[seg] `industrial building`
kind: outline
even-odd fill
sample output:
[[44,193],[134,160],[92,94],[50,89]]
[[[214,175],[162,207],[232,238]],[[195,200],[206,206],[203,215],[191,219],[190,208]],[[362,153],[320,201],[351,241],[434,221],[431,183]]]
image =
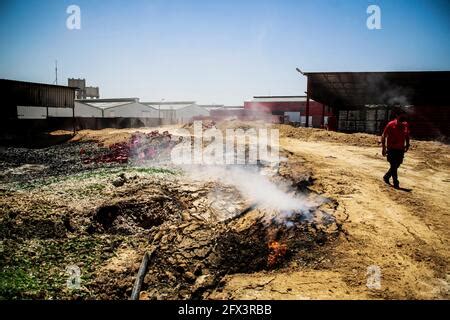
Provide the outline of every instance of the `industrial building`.
[[81,79],[69,78],[68,81],[68,86],[74,88],[76,88],[76,99],[82,99],[93,98],[97,99],[100,98],[99,89],[99,87],[96,87],[86,86],[86,81],[85,79]]
[[45,119],[49,117],[75,117],[88,118],[92,117],[97,118],[116,118],[120,117],[125,118],[157,118],[158,114],[156,110],[148,106],[139,103],[139,98],[118,98],[116,99],[97,99],[75,100],[74,105],[74,110],[66,108],[53,108],[21,106],[17,106],[18,119]]
[[392,116],[392,110],[399,107],[408,113],[411,135],[417,138],[429,138],[448,137],[450,133],[449,119],[450,115],[449,111],[450,103],[447,92],[450,82],[450,71],[420,71],[410,72],[307,72],[301,73],[307,77],[307,98],[309,105],[305,111],[306,115],[311,115],[313,111],[311,99],[330,107],[332,114],[336,116],[337,130],[347,132],[366,132],[380,134],[385,125]]
[[[331,109],[324,104],[319,103],[315,101],[307,101],[307,96],[255,96],[252,101],[244,101],[244,109],[247,111],[253,111],[266,113],[272,115],[273,121],[271,122],[282,123],[294,123],[302,126],[319,127],[323,127],[327,125],[329,116],[331,116]],[[307,114],[307,105],[309,109]]]
[[164,101],[157,102],[144,102],[142,103],[157,110],[160,119],[162,124],[167,124],[186,123],[191,121],[195,118],[201,116],[209,116],[209,111],[205,108],[201,106],[197,105],[195,101],[180,101],[176,102]]
[[[365,132],[379,134],[390,119],[394,108],[401,108],[408,113],[412,137],[420,138],[449,136],[449,104],[446,92],[450,79],[450,71],[426,71],[422,72],[307,72],[302,74],[307,77],[307,96],[254,96],[252,100],[243,102],[245,106],[201,105],[193,101],[170,101],[140,102],[138,98],[99,99],[98,88],[86,87],[84,79],[68,79],[69,86],[65,86],[0,79],[1,93],[4,99],[3,131],[14,130],[26,124],[16,120],[42,120],[31,123],[31,127],[44,126],[43,121],[50,118],[53,124],[64,123],[64,127],[77,121],[81,123],[87,118],[102,119],[102,127],[110,124],[117,127],[128,118],[131,125],[137,122],[133,119],[148,119],[138,125],[178,124],[206,118],[218,121],[234,118],[245,121],[262,120],[273,123],[288,123],[308,127],[324,128],[346,132]],[[75,99],[75,96],[88,97],[90,99]],[[88,128],[88,124],[81,126]],[[122,119],[116,121],[110,119]]]
[[140,103],[138,98],[117,98],[113,99],[97,99],[75,100],[75,117],[90,117],[113,118],[158,118],[158,110],[157,110],[150,106]]
[[[10,80],[4,79],[0,79],[0,93],[2,97],[3,111],[0,126],[2,135],[6,134],[20,134],[29,132],[35,129],[43,129],[47,127],[46,118],[54,116],[62,116],[73,117],[74,108],[75,88],[65,86]],[[29,122],[28,119],[34,119]],[[43,121],[35,121],[39,119]]]
[[3,79],[0,79],[0,87],[3,104],[3,114],[2,118],[14,119],[17,118],[18,112],[18,108],[27,107],[31,107],[45,109],[46,115],[48,109],[63,108],[67,111],[73,109],[74,105],[75,89],[65,86],[45,84]]

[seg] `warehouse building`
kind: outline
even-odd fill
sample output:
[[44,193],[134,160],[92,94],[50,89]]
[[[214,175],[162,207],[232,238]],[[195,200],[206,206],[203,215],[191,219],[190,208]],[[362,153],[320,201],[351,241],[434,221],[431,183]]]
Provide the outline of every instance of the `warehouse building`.
[[204,108],[195,104],[194,104],[178,109],[176,112],[176,122],[179,123],[187,123],[191,121],[196,117],[203,116],[209,116],[210,112]]
[[1,97],[2,95],[4,113],[2,118],[15,119],[19,116],[25,108],[37,108],[31,113],[40,114],[44,113],[46,116],[49,113],[59,113],[53,109],[61,109],[60,112],[65,113],[73,113],[75,93],[75,89],[64,86],[18,81],[14,80],[0,79]]
[[78,130],[85,129],[120,128],[154,127],[158,126],[160,122],[158,118],[158,111],[150,106],[140,103],[138,98],[113,98],[109,99],[91,99],[75,100],[76,127]]
[[75,101],[75,115],[76,117],[93,118],[102,118],[103,116],[103,112],[102,108],[86,103],[76,100]]
[[209,116],[209,111],[205,108],[201,106],[197,105],[195,101],[177,101],[173,102],[167,101],[161,101],[159,102],[144,102],[142,103],[157,110],[160,119],[162,124],[172,124],[187,123],[191,121],[195,118],[203,116],[205,117]]
[[140,103],[138,98],[117,98],[113,99],[95,99],[75,100],[75,117],[89,117],[112,118],[158,118],[158,111],[150,106]]
[[449,124],[450,118],[450,103],[447,92],[450,84],[450,71],[406,71],[402,72],[309,72],[301,73],[307,77],[307,98],[329,106],[336,117],[337,130],[347,132],[366,132],[380,134],[386,124],[392,117],[392,110],[400,108],[408,113],[411,135],[416,138],[448,138],[450,134]]
[[[2,97],[2,105],[3,113],[0,124],[2,133],[12,133],[29,132],[35,130],[45,130],[48,125],[46,119],[51,116],[58,115],[69,117],[73,117],[74,109],[75,88],[57,85],[19,81],[14,80],[0,79],[0,93]],[[42,121],[35,121],[40,119]]]

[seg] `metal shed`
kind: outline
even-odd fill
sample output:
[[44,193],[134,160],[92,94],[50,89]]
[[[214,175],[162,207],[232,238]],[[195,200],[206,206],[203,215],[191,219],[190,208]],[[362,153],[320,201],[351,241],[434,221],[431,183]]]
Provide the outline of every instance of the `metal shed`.
[[55,108],[68,108],[73,109],[74,105],[75,89],[65,86],[37,83],[18,81],[14,80],[0,79],[0,92],[4,106],[4,113],[3,117],[10,118],[17,118],[17,106],[32,107]]
[[[450,102],[447,91],[450,86],[450,71],[403,71],[401,72],[307,72],[301,73],[307,77],[307,100],[306,113],[309,114],[309,99],[314,100],[332,107],[339,130],[346,131],[365,131],[379,133],[380,129],[389,118],[389,111],[394,107],[402,107],[410,114],[411,126],[411,133],[417,137],[449,136],[449,125],[448,127]],[[368,117],[380,121],[369,129],[363,123],[367,123]],[[376,114],[366,114],[371,110],[384,110],[382,118]],[[349,128],[349,121],[354,124]],[[341,117],[346,116],[345,122]],[[351,118],[355,118],[354,122]]]

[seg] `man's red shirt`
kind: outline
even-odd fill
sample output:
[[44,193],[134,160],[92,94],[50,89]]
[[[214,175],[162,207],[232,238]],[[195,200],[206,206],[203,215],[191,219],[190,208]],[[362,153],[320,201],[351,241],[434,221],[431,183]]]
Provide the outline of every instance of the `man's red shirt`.
[[387,139],[387,148],[390,149],[404,150],[405,146],[405,141],[409,136],[409,130],[407,122],[399,122],[396,118],[387,124],[384,130],[383,134]]

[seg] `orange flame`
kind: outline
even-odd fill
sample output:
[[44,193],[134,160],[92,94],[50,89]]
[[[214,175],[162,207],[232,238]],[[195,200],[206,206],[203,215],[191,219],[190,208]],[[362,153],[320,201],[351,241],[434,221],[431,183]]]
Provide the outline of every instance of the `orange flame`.
[[285,255],[287,251],[287,245],[285,244],[280,243],[276,241],[270,241],[268,244],[269,251],[268,260],[268,266],[271,267],[275,266]]

